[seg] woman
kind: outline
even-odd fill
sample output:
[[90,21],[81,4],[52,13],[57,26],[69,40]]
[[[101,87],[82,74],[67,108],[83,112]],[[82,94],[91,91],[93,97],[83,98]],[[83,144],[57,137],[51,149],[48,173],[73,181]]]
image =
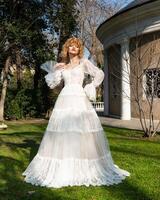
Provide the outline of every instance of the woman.
[[[48,73],[45,78],[47,85],[52,89],[60,83],[63,78],[64,82],[64,86],[57,99],[42,140],[37,153],[27,168],[22,174],[26,176],[25,181],[35,185],[58,188],[66,186],[84,185],[87,186],[91,185],[96,186],[117,184],[121,182],[125,177],[131,174],[114,164],[110,151],[108,141],[104,134],[104,132],[99,119],[90,101],[96,99],[96,89],[102,82],[104,78],[104,74],[103,71],[94,65],[87,59],[83,58],[83,46],[80,39],[73,37],[67,40],[63,46],[62,54],[64,62],[55,64],[51,60],[45,63],[40,67]],[[92,82],[82,87],[85,74],[90,74],[93,78]]]

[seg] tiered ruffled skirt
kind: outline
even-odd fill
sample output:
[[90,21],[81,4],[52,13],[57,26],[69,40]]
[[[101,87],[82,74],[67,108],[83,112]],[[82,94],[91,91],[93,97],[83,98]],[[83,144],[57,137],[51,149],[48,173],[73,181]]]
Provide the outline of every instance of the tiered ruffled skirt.
[[96,186],[117,184],[121,182],[125,177],[130,175],[130,173],[121,169],[116,165],[113,162],[107,138],[105,136],[99,119],[91,103],[85,94],[82,86],[78,84],[67,84],[62,90],[58,97],[53,110],[43,137],[37,153],[22,175],[26,176],[25,181],[34,185],[58,188],[66,186],[84,185],[88,186],[91,185]]

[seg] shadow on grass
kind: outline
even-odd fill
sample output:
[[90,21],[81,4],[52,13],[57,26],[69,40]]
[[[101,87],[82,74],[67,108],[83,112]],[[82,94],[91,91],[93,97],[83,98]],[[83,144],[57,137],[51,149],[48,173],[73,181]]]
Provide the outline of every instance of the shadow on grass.
[[[1,185],[0,194],[2,198],[3,196],[3,200],[22,200],[20,199],[27,200],[31,199],[34,200],[52,200],[76,200],[81,199],[72,195],[72,193],[84,191],[87,196],[86,199],[90,200],[89,195],[94,194],[94,190],[98,189],[99,188],[103,190],[107,190],[106,199],[104,194],[104,199],[108,200],[108,193],[112,198],[119,199],[130,200],[152,200],[137,186],[133,186],[133,185],[128,182],[130,181],[125,180],[121,183],[117,185],[111,186],[100,186],[96,187],[90,186],[89,188],[85,186],[80,186],[66,187],[58,189],[48,188],[44,187],[34,186],[28,183],[25,183],[20,177],[21,172],[22,174],[22,168],[24,168],[24,163],[21,161],[14,159],[10,157],[1,156],[0,159],[3,170],[3,171],[0,172],[1,178],[5,182],[2,187]],[[70,196],[69,194],[68,192],[70,192]]]
[[43,133],[47,127],[47,124],[16,124],[12,125],[10,124],[7,129],[3,130],[0,130],[0,136],[3,135],[13,135],[17,136],[15,135],[19,136],[36,134]]
[[131,135],[128,133],[132,132],[134,137],[134,134],[140,136],[144,135],[142,134],[144,133],[140,130],[126,128],[120,127],[115,127],[107,125],[103,125],[103,128],[107,131],[120,135]]
[[[6,146],[10,148],[10,149],[13,154],[10,154],[10,156],[1,156],[0,159],[0,179],[1,185],[0,192],[0,196],[3,197],[3,200],[37,200],[79,200],[83,198],[74,196],[76,193],[80,193],[82,197],[82,193],[85,193],[86,197],[85,199],[90,200],[90,195],[93,195],[96,190],[100,189],[106,191],[106,197],[104,194],[104,200],[109,200],[111,196],[112,199],[135,200],[154,200],[149,197],[148,198],[147,194],[138,187],[134,181],[135,177],[132,181],[132,175],[125,180],[121,183],[117,185],[109,186],[97,186],[99,187],[90,186],[89,188],[85,186],[81,186],[65,187],[58,189],[42,187],[38,186],[34,186],[28,183],[24,182],[24,178],[22,175],[22,173],[26,167],[36,154],[39,146],[39,142],[37,142],[37,139],[40,140],[42,139],[42,134],[39,135],[37,132],[25,132],[19,133],[15,132],[11,134],[1,134],[5,136],[5,141],[3,141],[3,136],[1,139],[1,143]],[[113,150],[119,152],[123,152],[131,154],[138,154],[133,151],[127,150],[123,148],[113,148]],[[10,142],[10,139],[15,138],[19,138],[22,142]],[[14,157],[15,153],[20,155],[17,160]],[[29,157],[29,161],[26,165],[25,158]],[[28,136],[33,136],[33,139],[28,139]],[[6,141],[7,137],[10,138],[9,141]]]
[[66,197],[61,194],[57,192],[47,188],[36,186],[34,186],[23,181],[23,178],[20,178],[22,172],[22,168],[24,168],[24,163],[21,161],[14,159],[10,157],[0,156],[1,165],[2,171],[0,170],[1,181],[3,184],[1,182],[0,194],[1,199],[6,200],[30,200],[28,199],[37,200],[64,200],[74,200],[74,198],[70,197],[71,198]]
[[122,196],[124,200],[154,200],[146,194],[142,189],[141,191],[141,188],[132,184],[127,180],[124,180],[123,183],[118,184],[120,185],[112,186],[109,190],[109,191],[112,197],[115,197],[115,199],[119,199],[119,197],[120,195],[122,200]]
[[[0,197],[3,197],[3,200],[27,200],[31,199],[36,200],[52,200],[75,200],[75,198],[69,197],[65,197],[62,192],[61,194],[57,192],[59,190],[53,191],[53,189],[51,188],[41,187],[32,185],[24,181],[24,176],[22,176],[22,173],[26,167],[29,163],[26,166],[24,159],[28,157],[28,152],[24,151],[21,150],[24,149],[29,149],[29,162],[31,161],[37,152],[39,145],[35,140],[32,140],[24,139],[22,143],[9,142],[5,142],[2,144],[9,148],[10,152],[12,152],[12,156],[0,156],[0,186],[1,184],[0,191]],[[19,153],[20,155],[21,156],[17,159],[13,158],[14,155]]]
[[9,136],[7,137],[12,136],[17,136],[21,137],[22,135],[22,137],[27,136],[38,136],[39,138],[39,134],[42,135],[43,134],[41,130],[40,132],[34,131],[27,132],[23,131],[20,131],[22,132],[18,132],[8,133],[10,134],[6,133],[0,133],[0,136]]
[[153,155],[150,153],[149,155],[148,152],[145,153],[141,151],[136,149],[135,147],[134,150],[132,150],[121,147],[120,148],[112,145],[111,147],[111,151],[113,151],[119,153],[119,152],[127,154],[131,154],[131,156],[135,155],[139,157],[143,156],[142,157],[150,158],[158,160],[160,160],[160,156],[158,155]]
[[138,141],[146,142],[154,144],[160,144],[160,139],[159,135],[156,136],[152,138],[146,138],[142,136],[144,134],[140,131],[138,131],[125,128],[118,128],[103,126],[105,133],[106,137],[109,138],[118,139],[127,140],[132,142],[133,140],[135,141],[139,140]]
[[[30,157],[29,155],[30,161],[31,161],[36,153],[39,147],[39,144],[43,136],[43,134],[39,134],[35,132],[29,133],[31,132],[25,132],[18,134],[20,133],[14,132],[16,133],[8,134],[1,134],[0,137],[0,145],[4,145],[10,149],[10,151],[14,151],[12,152],[19,154],[23,151],[19,149],[21,149],[25,150],[30,149]],[[17,141],[15,140],[21,141],[20,143],[14,142],[10,142],[13,141]]]
[[106,134],[107,138],[115,140],[127,141],[128,143],[128,141],[132,143],[133,142],[141,142],[142,144],[142,142],[146,144],[146,146],[148,142],[148,144],[159,145],[160,144],[160,140],[158,139],[156,140],[155,138],[155,141],[153,140],[154,141],[142,138],[138,138],[134,137],[133,138],[125,136],[114,136],[116,137],[112,136],[107,136]]

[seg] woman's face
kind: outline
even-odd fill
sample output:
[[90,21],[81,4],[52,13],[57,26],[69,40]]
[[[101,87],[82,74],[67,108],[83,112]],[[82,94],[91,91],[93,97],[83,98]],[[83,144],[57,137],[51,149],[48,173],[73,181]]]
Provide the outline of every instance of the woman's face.
[[74,55],[78,55],[79,53],[79,48],[77,44],[70,44],[68,49],[68,53]]

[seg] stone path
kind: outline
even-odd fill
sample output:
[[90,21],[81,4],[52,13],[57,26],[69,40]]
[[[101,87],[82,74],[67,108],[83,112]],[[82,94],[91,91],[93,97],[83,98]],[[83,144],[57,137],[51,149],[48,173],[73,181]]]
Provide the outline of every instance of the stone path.
[[[142,129],[139,119],[135,118],[133,118],[130,120],[122,120],[109,117],[99,116],[101,123],[104,125],[115,127],[125,128],[137,130],[142,130]],[[155,120],[155,128],[158,123],[158,120]],[[160,124],[158,130],[159,132],[160,130]],[[148,119],[147,122],[148,123],[149,123]]]
[[[99,116],[99,118],[102,124],[105,125],[114,127],[125,128],[138,130],[142,130],[141,125],[139,119],[135,118],[133,118],[130,120],[122,120],[110,117],[105,117],[100,115],[102,114],[98,114]],[[17,123],[21,124],[25,123],[26,124],[33,123],[37,124],[35,123],[48,123],[48,120],[47,119],[43,119],[39,118],[40,119],[32,119],[22,120],[18,120],[6,121],[6,123]],[[158,122],[158,120],[155,121],[155,127]],[[160,127],[159,125],[158,132],[160,131]]]

